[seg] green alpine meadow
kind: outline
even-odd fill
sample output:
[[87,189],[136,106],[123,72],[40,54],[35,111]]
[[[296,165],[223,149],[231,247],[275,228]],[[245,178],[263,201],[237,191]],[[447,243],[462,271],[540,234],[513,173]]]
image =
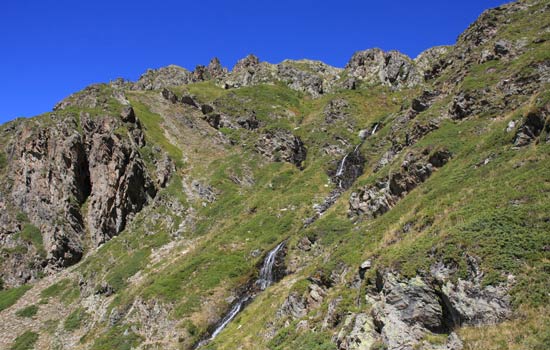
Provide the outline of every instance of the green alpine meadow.
[[0,125],[0,349],[111,350],[149,349],[390,350],[550,349],[550,0],[520,0],[485,12],[459,36],[454,45],[430,48],[413,59],[401,53],[374,48],[353,53],[344,69],[313,60],[285,60],[274,65],[249,54],[229,70],[216,58],[192,71],[173,65],[145,72],[136,82],[119,79],[86,87],[56,104],[52,111],[32,118],[20,118]]

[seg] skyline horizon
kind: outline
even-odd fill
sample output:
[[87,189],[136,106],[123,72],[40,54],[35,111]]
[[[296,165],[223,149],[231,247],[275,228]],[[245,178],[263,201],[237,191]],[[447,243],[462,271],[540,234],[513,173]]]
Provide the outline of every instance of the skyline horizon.
[[[509,2],[500,0],[489,0],[483,4],[470,0],[457,4],[441,4],[434,0],[428,0],[415,4],[399,1],[381,4],[365,4],[356,0],[341,0],[338,6],[319,5],[310,0],[292,1],[284,0],[266,10],[266,6],[246,1],[235,4],[228,4],[218,0],[208,0],[211,11],[207,17],[192,16],[181,22],[176,9],[192,13],[203,11],[206,6],[188,2],[179,3],[171,0],[164,6],[148,8],[144,0],[131,8],[129,0],[123,0],[114,5],[102,0],[79,7],[70,3],[32,0],[24,4],[8,4],[6,12],[0,16],[0,33],[4,39],[0,45],[10,54],[0,59],[0,73],[4,78],[4,83],[0,88],[4,103],[0,105],[0,124],[22,117],[27,118],[49,112],[56,103],[92,84],[109,82],[119,78],[134,82],[149,69],[156,69],[170,65],[176,65],[191,71],[198,65],[206,65],[216,56],[223,66],[231,70],[238,60],[252,53],[262,61],[277,64],[287,59],[296,60],[306,59],[318,61],[343,69],[355,52],[378,47],[384,51],[396,50],[413,59],[427,49],[438,46],[454,45],[459,35],[487,9]],[[57,21],[53,27],[48,20],[47,14]],[[167,7],[174,7],[174,13],[165,11]],[[185,41],[177,41],[181,36]]]

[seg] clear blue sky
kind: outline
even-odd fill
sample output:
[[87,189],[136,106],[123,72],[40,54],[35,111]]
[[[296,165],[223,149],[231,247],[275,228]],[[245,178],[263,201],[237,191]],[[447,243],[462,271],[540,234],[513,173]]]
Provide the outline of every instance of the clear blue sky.
[[335,66],[343,66],[355,51],[377,46],[385,50],[397,49],[413,57],[426,48],[437,45],[454,43],[457,37],[483,10],[508,2],[500,0],[468,0],[458,1],[436,0],[404,1],[345,0],[333,1],[322,0],[232,1],[210,0],[195,1],[177,0],[154,1],[126,0],[4,0],[0,6],[0,123],[22,116],[31,116],[49,111],[56,102],[94,82],[106,82],[117,77],[135,80],[147,69],[173,64],[192,69],[198,64],[207,64],[212,56],[219,56],[224,66],[232,67],[236,61],[249,53],[254,53],[262,60],[275,63],[287,58],[297,59],[302,58],[318,59]]

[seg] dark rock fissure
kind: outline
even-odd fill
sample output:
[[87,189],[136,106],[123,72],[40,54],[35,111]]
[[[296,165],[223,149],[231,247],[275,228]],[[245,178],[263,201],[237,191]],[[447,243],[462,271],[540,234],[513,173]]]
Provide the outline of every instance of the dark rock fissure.
[[437,295],[442,309],[443,326],[444,324],[445,328],[441,333],[448,333],[452,332],[456,328],[460,327],[462,322],[459,315],[453,307],[449,299],[441,290],[441,286],[440,286],[434,290]]
[[82,197],[80,199],[80,203],[81,205],[85,203],[88,198],[91,194],[92,190],[92,185],[90,176],[89,165],[87,159],[85,159],[85,161],[81,166],[80,171],[80,175],[78,179]]

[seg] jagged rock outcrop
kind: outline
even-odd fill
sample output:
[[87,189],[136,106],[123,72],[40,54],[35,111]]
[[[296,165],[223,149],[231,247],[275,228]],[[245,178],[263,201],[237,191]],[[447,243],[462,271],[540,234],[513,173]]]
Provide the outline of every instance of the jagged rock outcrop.
[[133,144],[124,138],[112,133],[108,125],[109,121],[103,120],[97,121],[85,117],[82,122],[85,131],[89,136],[87,145],[88,149],[89,179],[91,186],[87,220],[90,232],[96,245],[103,243],[124,229],[128,220],[143,207],[148,200],[155,195],[156,191],[154,185],[136,148]]
[[449,112],[451,119],[456,119],[458,120],[466,118],[473,115],[478,111],[476,107],[476,98],[469,93],[465,92],[461,92],[455,96],[450,107]]
[[296,61],[290,60],[286,60],[277,65],[277,69],[276,76],[278,80],[284,82],[291,88],[295,90],[304,92],[314,97],[318,97],[322,94],[331,90],[335,84],[341,70],[337,68],[330,66],[322,62],[309,60],[300,60]]
[[279,310],[278,309],[277,315],[279,318],[284,317],[289,317],[293,319],[299,319],[304,317],[311,310],[319,307],[326,295],[326,288],[314,283],[308,285],[308,290],[301,295],[297,293],[293,292],[287,297]]
[[312,96],[317,97],[323,93],[323,82],[322,78],[315,74],[300,70],[293,66],[288,64],[281,64],[277,66],[277,76],[291,88],[295,90],[300,91],[306,92]]
[[218,80],[224,78],[228,72],[226,68],[222,67],[220,61],[217,57],[213,57],[208,66],[204,66],[200,65],[196,67],[191,76],[192,81],[197,82],[209,80]]
[[515,147],[522,147],[527,145],[536,140],[544,130],[548,134],[550,131],[550,104],[541,108],[528,112],[522,124],[517,131],[513,141]]
[[272,64],[265,62],[261,62],[255,55],[249,55],[239,60],[222,84],[226,88],[237,88],[243,86],[249,86],[268,83],[271,84],[278,82],[282,82],[288,85],[291,89],[303,92],[314,97],[318,97],[322,94],[330,90],[335,84],[342,70],[318,61],[306,60],[286,60],[278,64]]
[[147,70],[138,80],[134,85],[132,89],[141,90],[156,90],[172,86],[178,86],[190,83],[192,80],[193,74],[186,69],[175,65],[171,65],[169,66],[160,68],[155,70],[151,69]]
[[[79,207],[87,199],[91,190],[86,153],[83,138],[70,123],[59,123],[57,128],[35,130],[25,127],[18,131],[18,142],[13,145],[12,152],[13,172],[7,176],[14,180],[10,192],[11,199],[16,207],[27,215],[31,223],[40,229],[43,240],[44,248],[47,253],[47,259],[56,264],[69,265],[79,260],[83,254],[82,237],[84,226],[83,218],[79,211]],[[53,220],[61,214],[65,220],[61,221]]]
[[412,87],[420,84],[423,80],[422,76],[411,59],[405,55],[396,51],[385,52],[379,49],[369,49],[364,51],[360,51],[354,54],[346,66],[346,72],[352,77],[370,84],[376,84],[380,83],[395,88]]
[[435,46],[437,47],[430,48],[424,51],[417,56],[414,61],[418,70],[425,80],[430,80],[438,77],[440,73],[444,68],[451,63],[446,59],[447,54],[451,51],[452,47],[450,46]]
[[[344,276],[348,270],[346,264],[340,263],[329,273],[318,271],[308,278],[308,284],[306,289],[300,292],[296,291],[291,291],[277,312],[276,319],[284,321],[287,325],[290,320],[297,320],[304,317],[310,312],[314,310],[319,309],[323,302],[327,297],[330,289],[337,285],[342,285],[345,281]],[[341,300],[335,299],[330,303],[331,305],[323,322],[326,328],[338,323],[341,315],[337,313],[336,308]]]
[[271,77],[270,78],[271,65],[262,61],[261,64],[257,56],[250,54],[236,63],[228,77],[223,84],[224,88],[235,88],[269,82]]
[[377,217],[388,211],[403,197],[409,192],[428,179],[436,168],[440,167],[447,163],[451,156],[449,152],[445,150],[441,150],[430,154],[428,150],[425,150],[424,154],[419,156],[409,153],[401,165],[400,171],[382,179],[374,185],[366,186],[362,188],[357,192],[353,192],[350,198],[350,214],[355,215],[364,215],[371,218]]
[[280,130],[269,131],[261,135],[255,146],[256,150],[271,161],[283,161],[291,163],[300,168],[307,155],[307,150],[304,144],[299,138],[288,131],[279,129]]
[[411,108],[416,112],[422,112],[428,109],[436,98],[441,94],[437,91],[431,91],[425,90],[421,95],[417,97],[412,100]]
[[[452,330],[463,325],[476,326],[496,324],[508,318],[511,314],[510,299],[508,293],[511,286],[509,283],[496,286],[481,286],[481,274],[476,259],[469,257],[469,267],[467,279],[458,278],[456,283],[452,281],[457,269],[440,263],[433,265],[429,275],[404,278],[393,271],[378,271],[374,289],[367,292],[366,299],[371,311],[367,313],[349,314],[344,320],[339,332],[334,339],[340,349],[371,349],[377,344],[391,350],[410,350],[418,348],[429,349],[462,349],[462,342]],[[438,334],[446,336],[446,343],[439,345],[430,343],[424,340],[431,334]]]
[[[83,112],[77,115],[64,111],[69,106],[87,106],[84,108],[105,108],[109,98],[101,98],[102,86],[93,86],[81,93],[74,95],[57,105],[58,114],[47,117],[58,121],[55,126],[45,128],[23,123],[18,130],[10,149],[12,165],[7,175],[10,180],[9,195],[15,208],[25,215],[40,232],[44,253],[44,262],[33,267],[38,270],[67,266],[80,261],[86,247],[101,244],[123,230],[130,219],[155,195],[156,189],[138,151],[145,143],[141,125],[131,106],[120,106],[120,114],[100,117]],[[18,278],[12,275],[16,270],[5,269],[2,275],[13,284],[23,283],[28,276]],[[171,168],[167,166],[163,171],[164,184]]]

